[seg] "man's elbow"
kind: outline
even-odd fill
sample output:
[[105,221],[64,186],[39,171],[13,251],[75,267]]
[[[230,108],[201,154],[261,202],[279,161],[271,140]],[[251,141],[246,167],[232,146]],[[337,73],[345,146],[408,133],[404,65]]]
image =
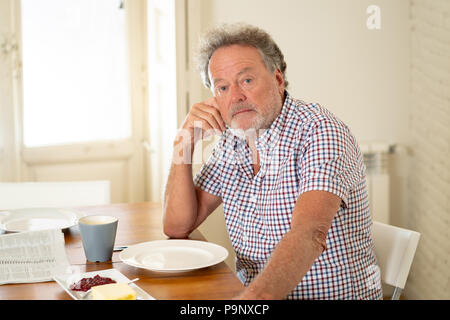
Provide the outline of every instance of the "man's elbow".
[[313,229],[312,236],[312,241],[315,248],[321,253],[326,250],[326,242],[328,230],[328,226],[318,226]]
[[166,236],[170,238],[179,239],[183,239],[188,237],[190,233],[190,231],[185,229],[174,226],[171,226],[166,223],[164,223],[163,226],[163,231]]

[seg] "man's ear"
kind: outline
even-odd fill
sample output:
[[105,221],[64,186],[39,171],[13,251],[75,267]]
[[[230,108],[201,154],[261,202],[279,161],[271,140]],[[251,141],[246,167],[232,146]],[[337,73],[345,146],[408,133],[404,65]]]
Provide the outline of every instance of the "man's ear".
[[278,85],[279,91],[282,96],[284,94],[285,86],[284,78],[282,73],[280,69],[278,68],[275,72],[275,79]]

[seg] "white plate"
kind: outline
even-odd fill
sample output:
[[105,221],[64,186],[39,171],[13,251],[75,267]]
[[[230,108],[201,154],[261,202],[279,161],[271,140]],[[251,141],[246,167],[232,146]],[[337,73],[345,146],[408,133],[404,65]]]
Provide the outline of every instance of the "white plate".
[[54,208],[27,208],[25,209],[19,209],[0,211],[0,229],[11,232],[18,232],[42,230],[53,229],[65,229],[74,226],[78,223],[78,219],[85,215],[85,214],[75,211],[66,209]]
[[[92,300],[91,293],[88,293],[87,296],[82,299],[84,292],[82,291],[75,291],[70,289],[70,285],[77,282],[83,278],[95,277],[93,276],[98,275],[102,277],[106,277],[110,278],[114,280],[118,283],[123,282],[128,282],[131,280],[116,269],[107,269],[105,270],[100,270],[91,272],[65,275],[54,277],[54,279],[73,299],[78,300]],[[128,284],[136,293],[136,300],[155,300],[155,298],[151,296],[139,287],[134,283]]]
[[129,247],[121,252],[119,256],[122,261],[129,265],[154,271],[169,272],[174,272],[189,271],[214,265],[221,262],[227,258],[228,252],[226,249],[219,245],[203,241],[189,240],[158,240],[137,244]]

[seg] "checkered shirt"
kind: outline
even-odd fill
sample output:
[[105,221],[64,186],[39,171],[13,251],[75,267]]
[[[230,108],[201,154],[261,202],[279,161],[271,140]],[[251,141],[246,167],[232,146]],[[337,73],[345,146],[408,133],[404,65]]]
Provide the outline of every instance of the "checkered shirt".
[[280,113],[266,132],[258,137],[256,144],[260,157],[260,171],[254,176],[250,149],[246,141],[234,135],[228,129],[224,132],[208,160],[194,177],[194,184],[209,193],[222,198],[227,229],[236,255],[236,269],[239,279],[247,286],[263,269],[275,248],[285,233],[289,231],[293,209],[300,194],[313,190],[329,191],[342,199],[342,205],[333,220],[326,239],[326,249],[317,259],[301,281],[285,299],[382,299],[382,294],[379,270],[373,248],[371,233],[371,219],[365,179],[365,168],[359,146],[346,125],[319,104],[294,100],[286,91],[286,98]]

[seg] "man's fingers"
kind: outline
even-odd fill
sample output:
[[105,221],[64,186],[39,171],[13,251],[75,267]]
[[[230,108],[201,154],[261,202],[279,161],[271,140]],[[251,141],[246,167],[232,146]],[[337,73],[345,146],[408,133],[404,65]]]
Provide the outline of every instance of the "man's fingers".
[[212,129],[217,130],[214,134],[221,134],[226,130],[226,126],[220,112],[215,98],[212,98],[200,103],[194,104],[189,113],[184,123],[183,127],[188,128],[195,128],[194,121],[200,121],[205,124],[203,131],[212,130]]
[[209,110],[212,113],[216,119],[217,123],[220,125],[220,129],[223,131],[227,130],[226,129],[225,123],[220,112],[217,108],[214,107]]
[[215,97],[212,97],[204,102],[205,105],[211,106],[215,109],[210,109],[216,116],[218,122],[221,126],[222,130],[225,131],[226,129],[225,123],[220,112],[220,109],[218,105]]
[[214,107],[206,106],[205,104],[205,108],[197,108],[193,110],[192,111],[194,115],[203,119],[209,123],[212,127],[217,129],[221,131],[222,132],[226,130],[226,128],[222,118],[219,112]]
[[211,98],[205,101],[204,103],[207,105],[213,106],[214,107],[219,110],[219,106],[218,105],[215,97],[211,97]]
[[206,130],[216,129],[220,131],[222,131],[221,127],[217,121],[215,116],[213,114],[199,110],[192,110],[193,115],[199,120],[196,121],[201,121],[205,123],[205,127],[203,128],[204,132]]

